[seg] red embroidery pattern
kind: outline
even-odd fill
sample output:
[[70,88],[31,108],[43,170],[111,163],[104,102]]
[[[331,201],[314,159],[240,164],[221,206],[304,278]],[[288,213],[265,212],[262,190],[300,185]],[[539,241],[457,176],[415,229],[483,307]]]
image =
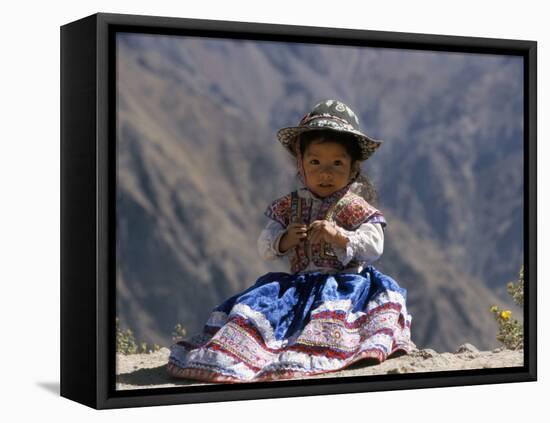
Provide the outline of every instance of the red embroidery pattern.
[[264,214],[268,217],[280,223],[285,228],[289,225],[290,221],[291,201],[291,194],[287,194],[287,195],[276,200],[268,207]]
[[[382,213],[372,206],[360,196],[351,192],[338,192],[324,199],[316,217],[311,216],[312,200],[298,197],[296,191],[274,201],[266,210],[265,215],[278,222],[285,227],[294,222],[309,224],[314,220],[324,220],[333,221],[339,226],[347,230],[355,230],[362,224],[376,218],[384,219]],[[297,273],[307,268],[311,259],[317,267],[335,269],[340,271],[346,268],[338,259],[331,245],[323,241],[310,246],[307,240],[297,245],[289,254],[291,273]],[[355,267],[360,264],[353,259],[346,267]],[[311,251],[311,257],[307,256],[309,247]]]
[[[409,352],[410,326],[400,324],[404,310],[403,305],[398,302],[388,302],[372,308],[366,313],[359,313],[355,319],[350,321],[353,316],[344,310],[324,310],[312,313],[310,320],[293,343],[276,348],[269,347],[263,334],[255,324],[244,315],[231,315],[225,324],[216,332],[212,338],[193,351],[187,342],[178,343],[191,358],[195,350],[201,352],[198,356],[184,362],[172,355],[169,363],[174,375],[212,381],[228,379],[235,382],[283,379],[293,377],[298,374],[304,375],[339,370],[361,359],[369,357],[381,362],[398,350]],[[316,360],[324,360],[327,358],[333,361],[329,368],[321,369],[311,365]],[[227,363],[227,359],[233,361],[244,367],[219,366],[218,363]]]
[[[290,209],[291,215],[289,220],[298,223],[309,224],[311,211],[311,202],[297,196],[297,192],[291,192],[291,205]],[[307,268],[309,262],[309,258],[307,254],[307,250],[309,243],[306,239],[305,241],[299,243],[289,254],[291,266],[291,272],[296,273],[303,269]]]
[[330,268],[340,270],[344,270],[344,265],[339,261],[334,252],[332,248],[327,242],[321,241],[320,243],[312,244],[311,249],[313,261],[317,266],[325,268]]
[[[371,206],[361,197],[353,193],[348,192],[327,210],[325,214],[322,218],[329,221],[333,221],[339,226],[347,230],[356,230],[361,224],[366,222],[376,215],[382,215],[379,211]],[[346,267],[339,261],[334,252],[332,246],[328,243],[322,242],[312,246],[312,258],[316,266],[332,268],[342,270]],[[353,259],[348,265],[348,267],[356,267],[359,263]]]
[[350,193],[337,203],[333,211],[327,215],[327,219],[334,220],[341,226],[348,230],[355,230],[362,224],[373,218],[376,215],[382,215],[379,211],[373,207],[358,195]]

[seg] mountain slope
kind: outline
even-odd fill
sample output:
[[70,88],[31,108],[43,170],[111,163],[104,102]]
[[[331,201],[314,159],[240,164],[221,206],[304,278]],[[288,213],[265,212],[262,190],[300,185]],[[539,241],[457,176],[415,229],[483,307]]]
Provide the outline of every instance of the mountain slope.
[[253,283],[263,272],[287,270],[283,263],[260,261],[256,251],[256,239],[265,221],[262,214],[270,201],[294,188],[293,165],[275,139],[276,129],[295,124],[317,100],[334,96],[352,105],[369,135],[386,140],[383,146],[363,167],[380,191],[379,205],[389,220],[385,252],[376,266],[393,277],[408,290],[416,344],[445,350],[467,341],[488,349],[495,345],[496,326],[487,308],[494,303],[511,305],[504,293],[505,282],[515,278],[523,252],[523,185],[520,62],[500,57],[376,49],[347,48],[128,34],[118,40],[117,191],[117,313],[123,326],[131,326],[138,338],[167,345],[174,325],[181,322],[191,333],[200,329],[212,307]]

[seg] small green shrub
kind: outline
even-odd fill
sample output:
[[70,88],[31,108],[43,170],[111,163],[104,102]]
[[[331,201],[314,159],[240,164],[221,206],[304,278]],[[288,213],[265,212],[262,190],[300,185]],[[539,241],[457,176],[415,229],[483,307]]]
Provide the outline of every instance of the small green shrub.
[[182,339],[186,337],[187,333],[187,331],[184,326],[179,323],[175,325],[174,330],[172,333],[172,341],[177,342]]
[[149,353],[159,351],[161,347],[157,344],[150,345],[146,342],[137,343],[135,337],[131,329],[122,330],[120,327],[120,322],[118,317],[114,320],[116,320],[116,349],[117,353],[121,353],[126,355],[131,354],[145,353]]
[[133,332],[129,329],[123,330],[120,327],[120,321],[118,317],[116,319],[116,352],[124,354],[136,354],[138,351],[138,346],[137,346]]
[[[523,324],[512,318],[512,312],[509,310],[501,310],[498,306],[494,305],[490,309],[498,325],[498,332],[496,338],[501,343],[507,348],[512,350],[523,348],[524,337]],[[524,267],[522,266],[519,273],[518,283],[509,282],[507,285],[507,292],[511,295],[513,299],[519,306],[523,307],[524,301]]]

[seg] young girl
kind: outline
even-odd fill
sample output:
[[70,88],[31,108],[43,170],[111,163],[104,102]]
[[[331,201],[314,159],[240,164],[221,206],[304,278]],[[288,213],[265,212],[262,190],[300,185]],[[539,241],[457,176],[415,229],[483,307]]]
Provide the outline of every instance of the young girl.
[[393,280],[370,265],[382,255],[386,222],[381,212],[372,206],[374,191],[367,179],[360,174],[360,163],[372,155],[381,143],[360,132],[357,117],[349,107],[339,101],[328,100],[316,105],[297,126],[278,130],[278,139],[296,160],[298,175],[303,186],[272,203],[264,213],[270,219],[257,241],[260,254],[266,260],[287,259],[291,273],[271,272],[260,277],[253,286],[230,298],[214,309],[201,334],[172,345],[167,369],[172,376],[214,382],[246,382],[272,380],[337,371],[359,360],[368,359],[380,362],[397,353],[408,353],[413,345],[410,339],[410,317],[406,308],[406,292]]

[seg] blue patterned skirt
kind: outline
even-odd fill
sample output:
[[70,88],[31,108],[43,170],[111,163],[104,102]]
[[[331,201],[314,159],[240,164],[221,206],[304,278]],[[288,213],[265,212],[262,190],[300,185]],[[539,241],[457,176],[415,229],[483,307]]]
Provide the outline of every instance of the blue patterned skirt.
[[309,375],[337,371],[366,357],[380,363],[396,352],[407,353],[411,350],[410,331],[411,317],[406,310],[406,291],[391,278],[368,265],[361,273],[344,273],[330,274],[319,272],[296,274],[270,272],[260,277],[253,286],[225,301],[213,310],[201,333],[172,345],[168,366],[171,376],[214,382],[247,382],[286,379],[301,375]]

